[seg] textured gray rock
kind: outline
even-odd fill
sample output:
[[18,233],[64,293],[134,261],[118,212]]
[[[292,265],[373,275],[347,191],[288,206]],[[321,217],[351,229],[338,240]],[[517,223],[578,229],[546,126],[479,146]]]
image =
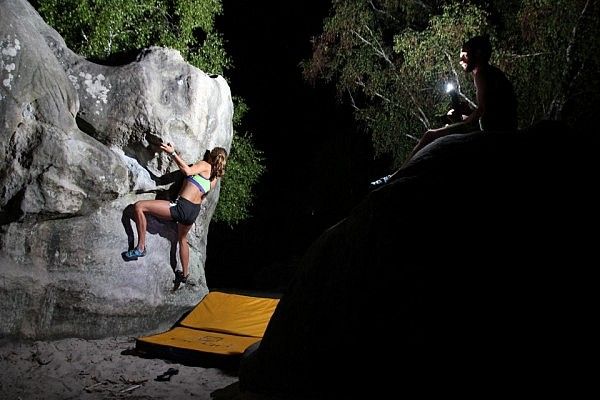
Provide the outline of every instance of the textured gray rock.
[[156,147],[159,139],[173,143],[184,159],[191,163],[201,158],[206,150],[218,146],[229,149],[231,144],[233,107],[229,87],[221,76],[209,75],[186,63],[177,50],[149,47],[134,62],[120,67],[109,67],[92,63],[68,49],[60,35],[46,24],[25,0],[0,0],[0,283],[0,335],[23,335],[34,338],[65,336],[100,337],[160,330],[172,324],[183,311],[196,304],[207,292],[204,271],[208,227],[219,197],[218,188],[209,195],[189,237],[191,247],[190,262],[192,278],[197,284],[172,293],[173,270],[178,263],[176,224],[149,218],[148,256],[126,264],[121,255],[134,241],[135,225],[131,219],[131,204],[140,199],[165,198],[177,191],[177,179],[169,179],[178,168]]
[[[299,398],[386,398],[394,391],[410,398],[439,397],[452,393],[481,393],[489,390],[509,394],[519,391],[554,394],[561,389],[567,394],[590,372],[578,359],[597,342],[588,318],[595,313],[595,269],[592,265],[597,247],[595,237],[589,234],[599,222],[596,185],[600,168],[596,154],[598,139],[584,132],[570,132],[561,125],[544,124],[523,132],[495,132],[448,136],[428,146],[388,184],[370,193],[352,213],[320,236],[302,258],[297,273],[279,303],[258,349],[244,356],[240,370],[240,386],[244,391],[289,394]],[[565,152],[565,142],[578,144]]]

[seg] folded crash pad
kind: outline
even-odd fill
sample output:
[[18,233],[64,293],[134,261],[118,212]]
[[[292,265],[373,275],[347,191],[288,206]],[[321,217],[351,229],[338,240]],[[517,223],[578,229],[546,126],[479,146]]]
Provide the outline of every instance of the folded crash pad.
[[274,298],[266,298],[219,292],[209,292],[190,313],[170,330],[166,332],[154,335],[141,337],[136,339],[136,349],[145,352],[151,352],[156,350],[164,354],[166,349],[168,353],[179,355],[186,353],[199,354],[207,354],[227,356],[241,355],[247,348],[261,339],[279,300]]

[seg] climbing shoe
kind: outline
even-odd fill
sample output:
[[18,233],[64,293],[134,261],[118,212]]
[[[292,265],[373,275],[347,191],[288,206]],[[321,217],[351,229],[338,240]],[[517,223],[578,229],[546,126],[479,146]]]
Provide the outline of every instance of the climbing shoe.
[[182,284],[186,284],[188,281],[189,273],[188,276],[184,276],[182,271],[180,270],[176,270],[175,273],[175,280],[173,281],[174,285],[174,286],[173,290],[177,290],[180,286]]
[[133,249],[126,252],[125,252],[123,257],[129,261],[133,260],[137,260],[140,257],[144,257],[146,254],[146,248],[142,251],[140,251],[137,247]]

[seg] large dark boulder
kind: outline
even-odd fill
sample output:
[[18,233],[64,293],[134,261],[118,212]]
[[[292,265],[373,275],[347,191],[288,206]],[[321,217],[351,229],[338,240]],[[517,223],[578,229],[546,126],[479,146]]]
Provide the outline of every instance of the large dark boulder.
[[349,216],[323,233],[307,251],[296,275],[279,303],[259,348],[245,356],[240,370],[240,387],[245,391],[292,394],[335,399],[365,391],[377,399],[377,393],[474,393],[503,392],[513,394],[516,389],[536,392],[544,382],[551,388],[565,387],[566,377],[578,367],[573,364],[579,351],[586,350],[587,325],[592,312],[592,270],[595,242],[592,236],[598,222],[595,184],[598,180],[597,148],[586,133],[567,131],[563,125],[547,122],[525,131],[477,133],[444,137],[421,151],[390,183],[370,193]]

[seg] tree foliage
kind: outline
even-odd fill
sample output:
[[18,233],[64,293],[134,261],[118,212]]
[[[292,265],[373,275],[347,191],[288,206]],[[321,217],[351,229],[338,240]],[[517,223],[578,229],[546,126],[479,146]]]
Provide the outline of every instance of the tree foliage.
[[[33,3],[44,19],[60,33],[69,47],[76,52],[96,62],[115,62],[127,55],[153,45],[177,49],[189,63],[208,73],[223,74],[232,64],[224,49],[223,37],[215,28],[215,18],[222,13],[222,0],[39,0]],[[249,133],[238,134],[246,108],[243,99],[235,97],[234,136],[226,177],[221,188],[221,199],[213,219],[233,224],[247,217],[249,208],[253,201],[252,189],[264,171],[262,153],[254,147]]]
[[589,126],[600,96],[600,45],[597,39],[600,35],[600,23],[598,17],[598,2],[590,0],[524,0],[517,14],[520,30],[516,36],[518,42],[506,51],[507,69],[511,70],[517,85],[522,114],[529,118],[529,124],[543,116],[555,119],[561,119],[574,126]]
[[444,83],[450,80],[459,84],[462,93],[469,99],[475,99],[471,77],[465,75],[457,62],[461,44],[468,38],[478,34],[489,34],[494,48],[492,62],[505,71],[514,84],[519,101],[520,126],[524,127],[544,117],[560,118],[575,125],[597,105],[598,93],[598,32],[597,2],[590,0],[507,0],[485,1],[449,0],[444,1],[426,0],[333,0],[330,14],[324,21],[322,33],[313,40],[313,56],[302,64],[305,78],[312,82],[322,81],[336,85],[339,97],[354,106],[356,118],[371,135],[376,156],[391,154],[397,167],[425,130],[440,125],[439,117],[448,110],[448,99],[443,90]]
[[[247,189],[249,183],[254,184],[263,173],[265,169],[262,153],[253,148],[249,135],[236,135],[233,140],[231,151],[231,156],[227,166],[227,173],[223,178],[223,184],[220,196],[218,214],[215,214],[215,220],[223,220],[231,225],[236,222],[246,219],[249,215],[247,204],[253,202],[253,193]],[[226,219],[221,216],[227,216]]]
[[221,0],[37,0],[38,10],[47,22],[58,30],[74,51],[90,59],[102,61],[120,54],[141,49],[150,45],[162,46],[177,49],[187,61],[206,72],[220,74],[229,66],[230,62],[223,48],[223,40],[221,35],[215,31],[215,19],[222,11]]

